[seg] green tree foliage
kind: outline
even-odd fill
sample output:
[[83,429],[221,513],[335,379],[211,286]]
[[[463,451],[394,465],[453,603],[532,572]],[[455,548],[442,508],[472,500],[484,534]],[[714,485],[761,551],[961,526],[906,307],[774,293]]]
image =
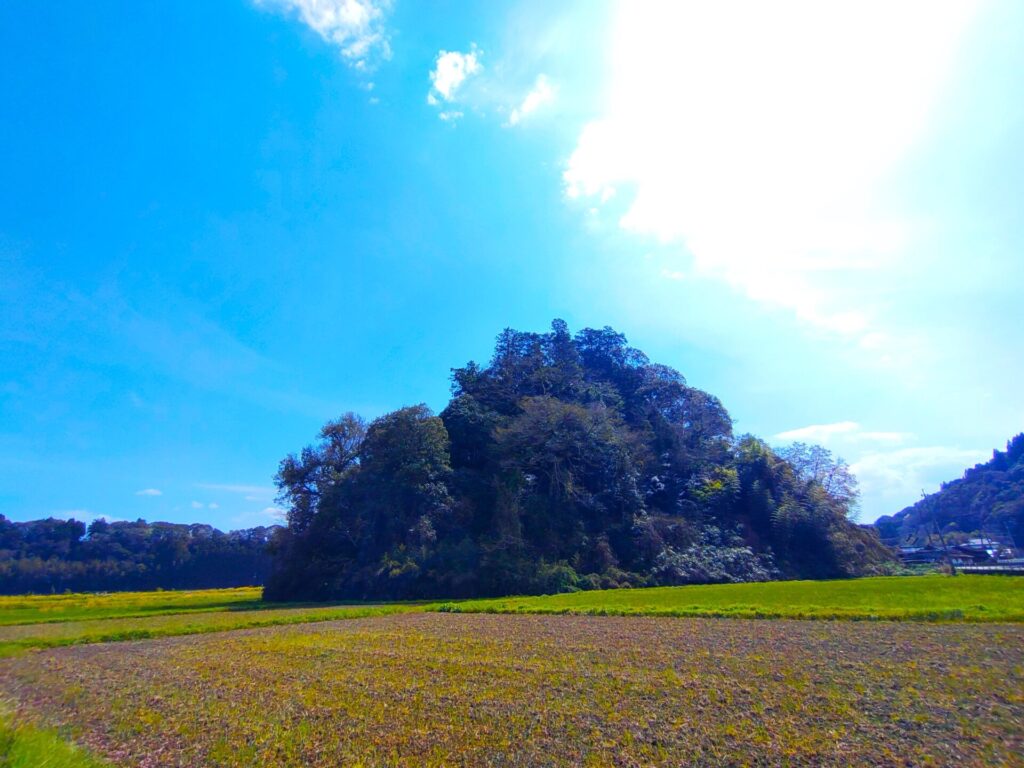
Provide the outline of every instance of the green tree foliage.
[[224,533],[207,525],[186,525],[178,524],[96,520],[87,527],[80,521],[51,519],[14,523],[0,515],[0,594],[166,589],[193,589],[258,585],[263,583],[270,571],[270,556],[266,549],[274,528],[261,527]]
[[[421,405],[387,414],[366,427],[351,413],[325,428],[318,444],[284,460],[277,481],[289,510],[289,526],[275,536],[275,570],[266,590],[270,598],[408,598],[552,592],[595,587],[761,580],[780,576],[839,577],[874,572],[888,565],[892,556],[873,535],[847,519],[856,501],[856,485],[845,464],[818,447],[795,445],[782,456],[754,437],[733,438],[731,417],[716,397],[690,386],[678,371],[652,362],[611,328],[581,330],[574,338],[558,319],[547,334],[503,330],[486,367],[472,362],[452,372],[452,400],[438,417]],[[345,436],[345,450],[335,447],[338,433]]]
[[943,484],[940,490],[892,516],[882,516],[875,523],[882,538],[893,543],[901,543],[922,538],[937,524],[947,537],[947,541],[957,541],[979,535],[993,536],[1002,540],[1008,533],[1019,546],[1024,546],[1024,432],[1008,440],[1005,451],[994,450],[992,459],[966,470],[962,478]]
[[756,437],[746,436],[738,442],[735,459],[740,483],[740,507],[750,516],[744,521],[755,536],[770,543],[778,565],[785,573],[808,578],[835,578],[882,572],[891,555],[872,530],[853,524],[850,520],[857,498],[856,481],[844,461],[836,459],[825,448],[797,443],[778,453]]
[[281,462],[277,482],[289,504],[288,523],[293,530],[304,531],[314,520],[321,498],[337,487],[347,472],[358,462],[359,450],[366,435],[366,423],[354,413],[347,413],[338,420],[326,423],[319,435],[321,441],[318,445],[304,449],[300,456],[290,455]]

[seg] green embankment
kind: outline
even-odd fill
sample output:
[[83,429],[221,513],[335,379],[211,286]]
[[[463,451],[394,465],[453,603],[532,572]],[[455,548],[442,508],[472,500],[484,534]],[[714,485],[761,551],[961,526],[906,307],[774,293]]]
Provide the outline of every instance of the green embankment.
[[0,705],[0,768],[104,768],[110,764],[92,756],[85,750],[62,739],[56,730],[44,729],[18,721],[10,715],[6,708]]
[[516,597],[446,603],[439,606],[441,611],[462,612],[756,618],[1002,622],[1024,622],[1024,579],[1018,577],[962,575],[956,577],[936,575],[908,577],[880,577],[841,581],[801,581],[730,584],[580,592],[536,597]]

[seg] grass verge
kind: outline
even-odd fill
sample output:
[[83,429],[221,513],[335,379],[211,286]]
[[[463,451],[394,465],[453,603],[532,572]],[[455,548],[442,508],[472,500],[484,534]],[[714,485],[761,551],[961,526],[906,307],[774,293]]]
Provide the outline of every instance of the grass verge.
[[991,622],[1024,622],[1024,579],[1018,577],[965,575],[953,577],[938,574],[914,577],[882,577],[840,581],[797,581],[710,585],[578,592],[545,596],[462,601],[439,604],[437,611],[458,613],[501,613],[738,618],[945,621]]
[[55,730],[43,729],[24,723],[19,723],[6,711],[0,708],[0,768],[106,768],[110,764],[94,757],[81,748],[63,740]]

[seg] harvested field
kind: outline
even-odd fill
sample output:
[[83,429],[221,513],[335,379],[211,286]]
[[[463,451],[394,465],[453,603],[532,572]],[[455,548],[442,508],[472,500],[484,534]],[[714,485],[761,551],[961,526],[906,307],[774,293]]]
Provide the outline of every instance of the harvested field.
[[413,613],[345,621],[43,651],[0,661],[0,690],[20,702],[21,716],[66,728],[73,737],[124,766],[549,765],[1024,765],[1024,629],[1021,625],[872,623]]
[[357,618],[417,610],[416,606],[397,604],[282,608],[269,607],[254,610],[190,611],[174,614],[164,613],[143,617],[92,619],[0,626],[0,657],[15,655],[29,649],[48,648],[91,643],[147,639],[180,635],[201,634],[239,629]]

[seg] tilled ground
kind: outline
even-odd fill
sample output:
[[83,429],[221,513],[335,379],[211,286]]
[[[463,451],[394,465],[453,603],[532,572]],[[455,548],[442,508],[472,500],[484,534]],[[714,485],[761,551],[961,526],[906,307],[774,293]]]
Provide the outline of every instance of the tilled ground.
[[0,661],[0,691],[19,702],[23,715],[67,728],[73,737],[124,766],[553,765],[901,765],[1024,765],[1024,625],[995,625],[438,614],[423,613],[43,651]]
[[158,637],[206,633],[256,627],[307,623],[397,613],[416,609],[411,606],[392,604],[324,607],[270,608],[255,610],[230,610],[211,612],[194,612],[140,617],[114,618],[0,626],[0,657],[15,655],[28,648],[41,648],[135,639],[150,639]]

